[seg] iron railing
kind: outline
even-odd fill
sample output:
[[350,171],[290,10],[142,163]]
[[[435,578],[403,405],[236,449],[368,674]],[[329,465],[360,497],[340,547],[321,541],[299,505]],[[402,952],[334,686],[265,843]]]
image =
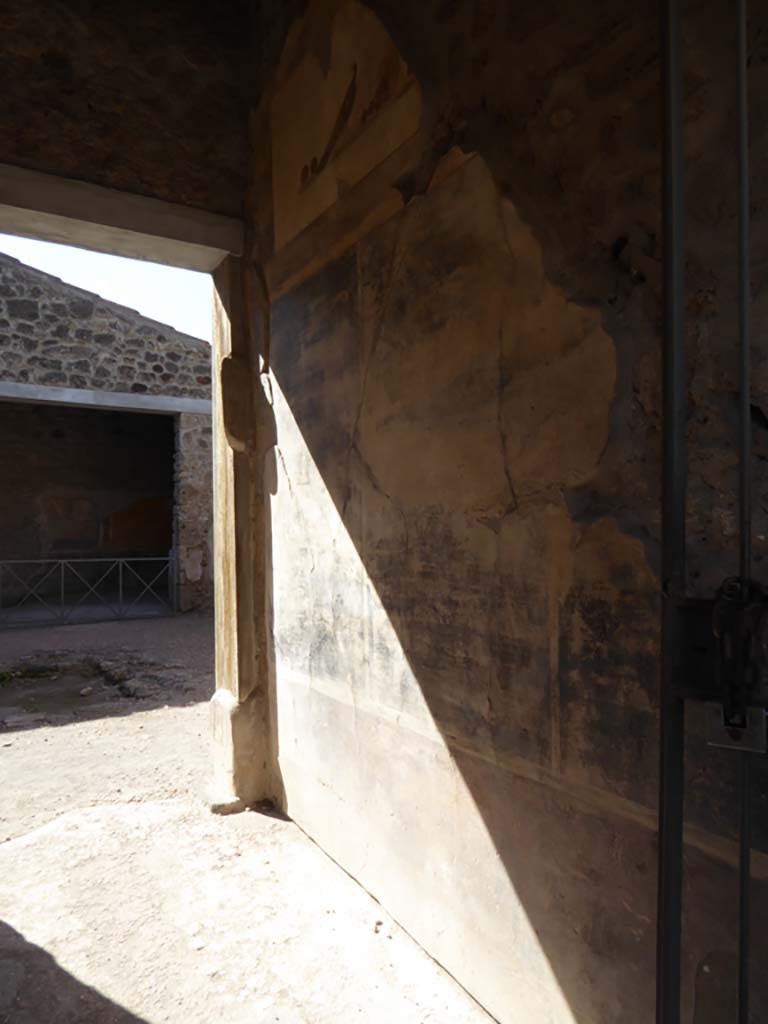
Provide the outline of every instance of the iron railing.
[[102,621],[112,619],[139,618],[173,614],[176,609],[176,581],[175,560],[173,553],[163,557],[24,560],[0,560],[0,627],[60,623]]

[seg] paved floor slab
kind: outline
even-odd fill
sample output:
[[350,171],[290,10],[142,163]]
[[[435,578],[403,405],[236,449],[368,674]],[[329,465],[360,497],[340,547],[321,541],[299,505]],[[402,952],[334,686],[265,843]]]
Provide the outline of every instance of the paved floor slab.
[[74,715],[32,725],[0,730],[0,929],[0,1020],[5,1024],[312,1024],[488,1024],[489,1018],[397,925],[380,906],[291,823],[256,811],[224,818],[209,814],[199,797],[208,758],[206,697],[212,683],[210,622],[201,617],[164,623],[164,635],[153,635],[160,623],[121,623],[18,634],[0,657],[0,671],[22,659],[88,655],[119,665],[136,666],[137,696],[126,712],[125,700],[88,701],[80,711],[73,691]]

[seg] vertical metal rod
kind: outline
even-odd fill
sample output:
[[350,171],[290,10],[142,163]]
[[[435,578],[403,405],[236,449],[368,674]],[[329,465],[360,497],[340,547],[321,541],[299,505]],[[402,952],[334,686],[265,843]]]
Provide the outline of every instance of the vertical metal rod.
[[60,564],[60,613],[63,617],[65,605],[65,578],[64,563],[63,560]]
[[[752,450],[751,423],[750,278],[750,173],[748,83],[747,14],[746,0],[737,0],[738,166],[738,278],[739,368],[739,464],[740,574],[744,595],[748,590],[751,573],[752,519],[751,510],[751,458]],[[740,755],[739,926],[738,1024],[749,1024],[749,971],[751,856],[751,801],[750,754],[744,753]]]
[[739,1005],[738,1018],[739,1024],[749,1024],[749,965],[750,927],[751,851],[751,802],[750,755],[742,752],[739,756],[740,762],[740,837],[739,860]]
[[120,617],[123,611],[123,565],[122,560],[118,560],[118,582],[119,586],[118,605],[118,611]]
[[684,164],[682,118],[683,104],[683,84],[681,42],[681,0],[663,0],[661,7],[661,37],[663,113],[663,288],[664,312],[663,367],[662,609],[658,883],[656,1024],[680,1024],[683,844],[683,788],[684,702],[676,692],[676,663],[679,646],[679,617],[676,604],[686,591],[686,393],[684,339]]
[[747,66],[747,29],[746,0],[738,0],[738,161],[739,173],[738,259],[739,355],[739,423],[740,427],[739,464],[740,558],[740,577],[745,583],[751,578],[751,407],[750,378],[751,374],[750,333],[750,246],[749,234],[750,222],[749,133]]

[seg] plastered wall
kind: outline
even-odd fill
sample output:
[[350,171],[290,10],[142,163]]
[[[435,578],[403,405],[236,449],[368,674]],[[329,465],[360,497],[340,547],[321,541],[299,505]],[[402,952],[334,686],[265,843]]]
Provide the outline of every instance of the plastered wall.
[[[273,649],[280,794],[288,813],[380,900],[501,1022],[650,1022],[654,1005],[658,651],[659,311],[658,71],[655,11],[603,10],[426,4],[413,10],[340,1],[284,17],[254,122],[253,261],[262,267],[271,297],[264,395],[273,407],[277,444],[264,464],[269,638]],[[716,207],[697,163],[694,169],[690,319],[694,452],[691,491],[694,585],[704,589],[728,570],[732,473],[727,432],[733,380],[727,345],[714,326],[728,321],[734,288],[707,211],[715,208],[722,238],[734,225],[726,189]],[[695,712],[689,725],[690,765],[685,900],[684,1020],[698,1024],[727,1020],[735,999],[734,762],[708,749]],[[719,77],[727,66],[726,30],[704,3],[696,7],[690,60],[697,87],[695,148],[712,169],[718,151],[727,181],[728,106]],[[765,858],[756,852],[755,908],[765,902]],[[753,971],[756,1020],[767,1006],[762,973]],[[754,949],[764,944],[764,915],[756,908]],[[756,843],[766,846],[761,788]],[[757,114],[753,146],[763,146],[766,126]],[[759,354],[754,392],[763,394],[763,358]],[[765,88],[763,65],[755,62],[755,93]],[[755,252],[766,244],[757,212]]]

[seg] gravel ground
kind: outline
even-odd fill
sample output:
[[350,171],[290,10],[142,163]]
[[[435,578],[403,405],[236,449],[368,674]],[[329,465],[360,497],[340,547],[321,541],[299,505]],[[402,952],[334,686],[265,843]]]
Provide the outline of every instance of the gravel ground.
[[208,761],[208,699],[212,689],[212,624],[208,617],[194,615],[165,620],[17,631],[0,635],[0,832],[0,1024],[329,1024],[488,1024],[490,1018],[393,922],[380,906],[290,822],[256,811],[229,817],[212,816],[201,801]]

